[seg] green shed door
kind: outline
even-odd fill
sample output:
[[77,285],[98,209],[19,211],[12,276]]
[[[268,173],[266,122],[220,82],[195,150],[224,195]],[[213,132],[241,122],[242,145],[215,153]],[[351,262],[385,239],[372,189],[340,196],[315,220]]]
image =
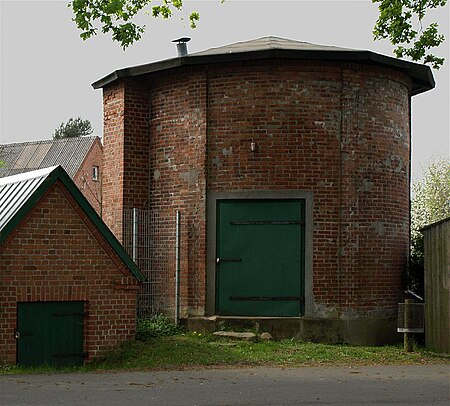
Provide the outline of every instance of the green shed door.
[[19,365],[28,366],[50,365],[59,367],[82,364],[84,358],[83,347],[83,332],[84,302],[34,302],[18,303],[18,336],[17,359]]
[[216,288],[216,312],[221,315],[258,316],[301,316],[304,310],[304,200],[220,200],[217,207]]

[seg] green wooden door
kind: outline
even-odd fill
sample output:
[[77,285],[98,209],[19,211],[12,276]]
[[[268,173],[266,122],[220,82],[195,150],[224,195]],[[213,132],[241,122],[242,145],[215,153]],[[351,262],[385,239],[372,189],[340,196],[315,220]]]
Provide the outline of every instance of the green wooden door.
[[28,366],[51,365],[57,367],[82,364],[84,356],[83,351],[83,302],[32,302],[18,303],[18,338],[17,359],[19,365]]
[[298,316],[304,313],[304,200],[224,200],[218,202],[217,213],[216,282],[216,312],[221,315],[264,316]]

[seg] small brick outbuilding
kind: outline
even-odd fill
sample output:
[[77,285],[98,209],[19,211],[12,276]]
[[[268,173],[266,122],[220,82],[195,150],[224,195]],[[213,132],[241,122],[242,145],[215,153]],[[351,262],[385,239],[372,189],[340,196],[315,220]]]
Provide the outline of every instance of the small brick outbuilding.
[[50,364],[57,365],[79,364],[100,356],[119,343],[134,337],[136,326],[136,297],[139,284],[144,278],[136,266],[64,170],[60,166],[39,170],[0,179],[0,363],[28,365]]
[[[131,208],[148,209],[158,212],[161,218],[172,218],[176,210],[182,211],[184,234],[181,257],[181,315],[191,322],[198,318],[236,317],[255,318],[261,323],[268,318],[282,318],[292,326],[292,334],[304,339],[342,341],[353,343],[380,344],[396,339],[397,304],[404,290],[408,258],[411,119],[411,97],[434,88],[434,80],[429,67],[365,51],[318,45],[280,38],[267,37],[208,50],[113,72],[93,84],[94,88],[102,88],[104,105],[103,218],[120,240],[125,231],[115,219]],[[155,266],[148,273],[157,274],[160,270]]]

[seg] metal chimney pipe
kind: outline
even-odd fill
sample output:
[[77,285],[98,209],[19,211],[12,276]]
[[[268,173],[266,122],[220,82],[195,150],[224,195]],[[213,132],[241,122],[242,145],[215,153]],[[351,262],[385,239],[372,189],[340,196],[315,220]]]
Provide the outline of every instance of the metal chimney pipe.
[[192,39],[188,37],[181,37],[183,38],[176,39],[172,41],[172,42],[176,43],[178,55],[180,57],[186,56],[188,53],[187,46],[187,42],[188,42]]

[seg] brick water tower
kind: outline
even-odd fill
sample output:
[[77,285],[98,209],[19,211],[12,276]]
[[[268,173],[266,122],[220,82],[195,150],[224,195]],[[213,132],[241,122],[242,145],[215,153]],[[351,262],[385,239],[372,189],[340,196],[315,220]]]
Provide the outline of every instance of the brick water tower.
[[181,314],[192,323],[210,316],[253,319],[268,323],[283,320],[293,335],[304,339],[376,344],[395,340],[397,303],[404,289],[408,257],[411,119],[411,97],[434,88],[434,80],[429,67],[365,51],[325,46],[272,37],[266,37],[116,71],[94,83],[94,88],[103,88],[104,113],[103,216],[119,237],[123,230],[109,219],[114,212],[134,207],[153,210],[170,219],[177,209],[182,212],[184,236],[181,257]]

